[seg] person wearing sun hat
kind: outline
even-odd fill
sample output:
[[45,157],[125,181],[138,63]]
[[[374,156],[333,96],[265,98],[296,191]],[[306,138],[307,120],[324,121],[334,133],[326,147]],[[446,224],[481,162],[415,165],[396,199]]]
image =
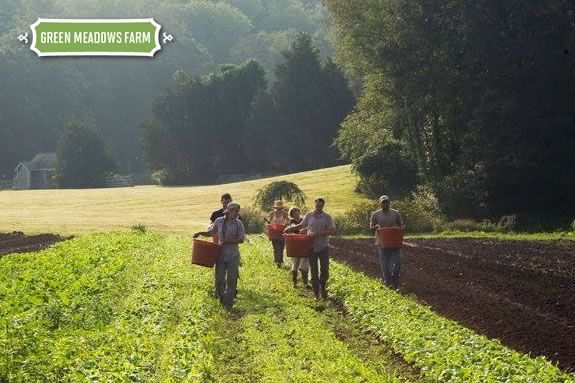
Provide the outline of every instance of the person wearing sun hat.
[[[273,205],[273,209],[266,220],[270,224],[287,226],[289,219],[287,213],[284,209],[283,201],[279,200],[276,200]],[[274,255],[274,260],[278,268],[282,266],[283,262],[283,255],[285,244],[283,239],[271,239]]]
[[245,238],[245,231],[243,223],[238,219],[240,210],[240,205],[235,202],[229,202],[224,211],[224,216],[217,218],[207,231],[195,233],[193,237],[203,236],[210,237],[217,233],[219,242],[221,246],[220,254],[216,263],[215,280],[216,295],[227,310],[231,310],[236,298],[240,259],[239,244],[243,242]]
[[377,247],[377,253],[379,257],[384,283],[389,286],[397,288],[399,284],[399,280],[401,265],[401,248],[384,248],[377,232],[378,228],[389,227],[404,227],[404,222],[398,210],[390,208],[390,200],[387,195],[383,195],[378,199],[382,208],[372,213],[370,220],[370,226],[371,230],[375,230],[375,240]]

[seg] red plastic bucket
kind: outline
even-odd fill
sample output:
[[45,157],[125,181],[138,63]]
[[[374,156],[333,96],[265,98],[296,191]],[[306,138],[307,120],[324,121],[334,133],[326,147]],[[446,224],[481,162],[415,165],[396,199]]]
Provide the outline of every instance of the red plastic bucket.
[[213,267],[217,260],[220,250],[220,246],[212,242],[195,239],[193,240],[192,257],[192,264],[208,267]]
[[311,236],[304,234],[284,234],[283,238],[285,242],[286,254],[289,257],[295,257],[299,258],[304,257],[308,257],[311,249],[313,245],[313,240]]
[[267,227],[267,234],[269,239],[272,240],[283,240],[283,233],[285,229],[286,225],[274,224],[268,224]]
[[403,243],[404,229],[400,227],[386,227],[378,229],[378,233],[381,243],[384,248],[401,248]]

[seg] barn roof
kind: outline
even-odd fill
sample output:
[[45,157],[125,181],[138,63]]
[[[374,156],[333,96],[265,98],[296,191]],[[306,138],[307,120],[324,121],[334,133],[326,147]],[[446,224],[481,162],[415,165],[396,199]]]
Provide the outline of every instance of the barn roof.
[[31,170],[51,169],[55,169],[57,166],[57,158],[56,153],[52,152],[48,152],[46,153],[40,153],[36,154],[32,160],[24,162],[27,167]]

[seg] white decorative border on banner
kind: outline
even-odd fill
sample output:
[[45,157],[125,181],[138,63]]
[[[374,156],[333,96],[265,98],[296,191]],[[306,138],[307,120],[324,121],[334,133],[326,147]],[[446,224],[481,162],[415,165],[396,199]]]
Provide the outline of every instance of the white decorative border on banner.
[[[153,57],[155,53],[162,49],[159,38],[161,27],[153,18],[141,19],[56,19],[38,18],[36,22],[30,26],[32,30],[32,43],[30,49],[36,53],[39,57],[58,56],[128,56]],[[37,37],[36,28],[41,22],[58,23],[141,23],[150,22],[155,28],[155,47],[149,52],[99,52],[52,52],[44,53],[36,48]]]

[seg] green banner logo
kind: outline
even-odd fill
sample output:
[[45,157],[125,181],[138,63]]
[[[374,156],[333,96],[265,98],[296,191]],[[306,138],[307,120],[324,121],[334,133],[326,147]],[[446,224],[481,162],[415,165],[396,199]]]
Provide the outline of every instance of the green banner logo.
[[161,26],[152,19],[47,19],[39,18],[31,27],[32,31],[32,44],[30,49],[37,53],[39,57],[48,56],[138,56],[153,57],[155,53],[161,49],[159,38]]

